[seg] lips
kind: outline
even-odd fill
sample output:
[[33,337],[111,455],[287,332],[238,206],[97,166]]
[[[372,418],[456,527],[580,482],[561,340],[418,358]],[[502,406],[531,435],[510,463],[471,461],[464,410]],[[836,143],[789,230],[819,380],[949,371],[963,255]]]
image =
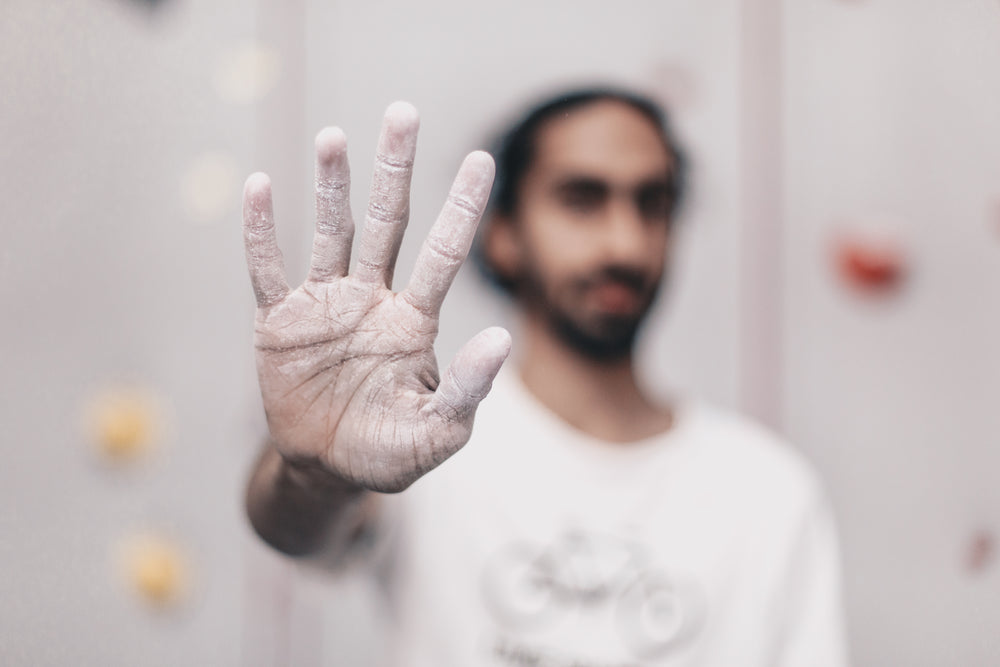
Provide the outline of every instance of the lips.
[[593,285],[589,290],[589,295],[599,309],[611,314],[626,315],[635,313],[641,306],[641,290],[632,285],[617,281],[605,281]]

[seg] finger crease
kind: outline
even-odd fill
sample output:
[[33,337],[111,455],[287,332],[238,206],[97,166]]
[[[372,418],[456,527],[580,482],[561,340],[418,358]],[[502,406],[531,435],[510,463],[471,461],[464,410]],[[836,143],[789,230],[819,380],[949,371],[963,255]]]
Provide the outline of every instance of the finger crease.
[[472,216],[479,217],[481,214],[481,209],[469,199],[458,195],[453,194],[448,197],[447,201],[456,207]]
[[352,232],[353,228],[351,226],[336,222],[331,222],[320,219],[317,222],[316,230],[320,234],[326,236],[333,236],[338,237],[345,236]]
[[435,308],[419,299],[411,291],[404,291],[400,295],[407,304],[415,310],[424,315],[432,318],[436,316],[436,312]]
[[435,237],[428,237],[426,243],[428,248],[439,255],[448,260],[462,262],[465,253],[449,244],[443,239]]
[[369,220],[386,224],[402,224],[404,221],[408,212],[408,207],[392,207],[384,206],[376,202],[369,203],[367,214]]
[[377,153],[375,160],[377,165],[390,169],[398,171],[412,169],[414,162],[412,159],[401,159],[393,157],[383,153]]

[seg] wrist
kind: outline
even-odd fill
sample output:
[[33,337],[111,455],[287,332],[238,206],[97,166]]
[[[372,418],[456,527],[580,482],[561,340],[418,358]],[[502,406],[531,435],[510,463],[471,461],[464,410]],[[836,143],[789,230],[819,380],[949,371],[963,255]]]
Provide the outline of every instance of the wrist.
[[366,490],[362,487],[347,480],[333,472],[316,464],[288,459],[272,448],[276,460],[277,468],[276,475],[278,479],[300,491],[310,495],[324,497],[339,497],[348,498],[362,495]]

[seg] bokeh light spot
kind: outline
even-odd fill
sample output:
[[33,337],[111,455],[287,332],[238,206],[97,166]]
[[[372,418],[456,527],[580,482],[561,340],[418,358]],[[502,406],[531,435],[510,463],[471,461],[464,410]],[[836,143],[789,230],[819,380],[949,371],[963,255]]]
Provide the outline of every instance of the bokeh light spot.
[[280,72],[280,58],[276,49],[253,43],[249,43],[232,49],[221,56],[216,65],[214,79],[215,88],[220,100],[237,104],[249,104],[259,101],[271,91],[277,82]]
[[182,175],[180,185],[181,202],[186,213],[192,220],[202,223],[210,223],[220,219],[230,212],[238,200],[239,168],[236,160],[227,154],[216,152],[207,152],[195,159]]

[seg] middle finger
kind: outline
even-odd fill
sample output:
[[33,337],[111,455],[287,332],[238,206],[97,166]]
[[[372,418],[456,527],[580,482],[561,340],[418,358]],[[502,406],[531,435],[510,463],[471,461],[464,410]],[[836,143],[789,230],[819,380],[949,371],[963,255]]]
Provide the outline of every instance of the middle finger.
[[391,286],[395,264],[409,215],[409,194],[419,121],[416,109],[408,103],[396,102],[389,106],[384,117],[375,162],[365,224],[360,240],[357,262],[354,274],[359,280]]

